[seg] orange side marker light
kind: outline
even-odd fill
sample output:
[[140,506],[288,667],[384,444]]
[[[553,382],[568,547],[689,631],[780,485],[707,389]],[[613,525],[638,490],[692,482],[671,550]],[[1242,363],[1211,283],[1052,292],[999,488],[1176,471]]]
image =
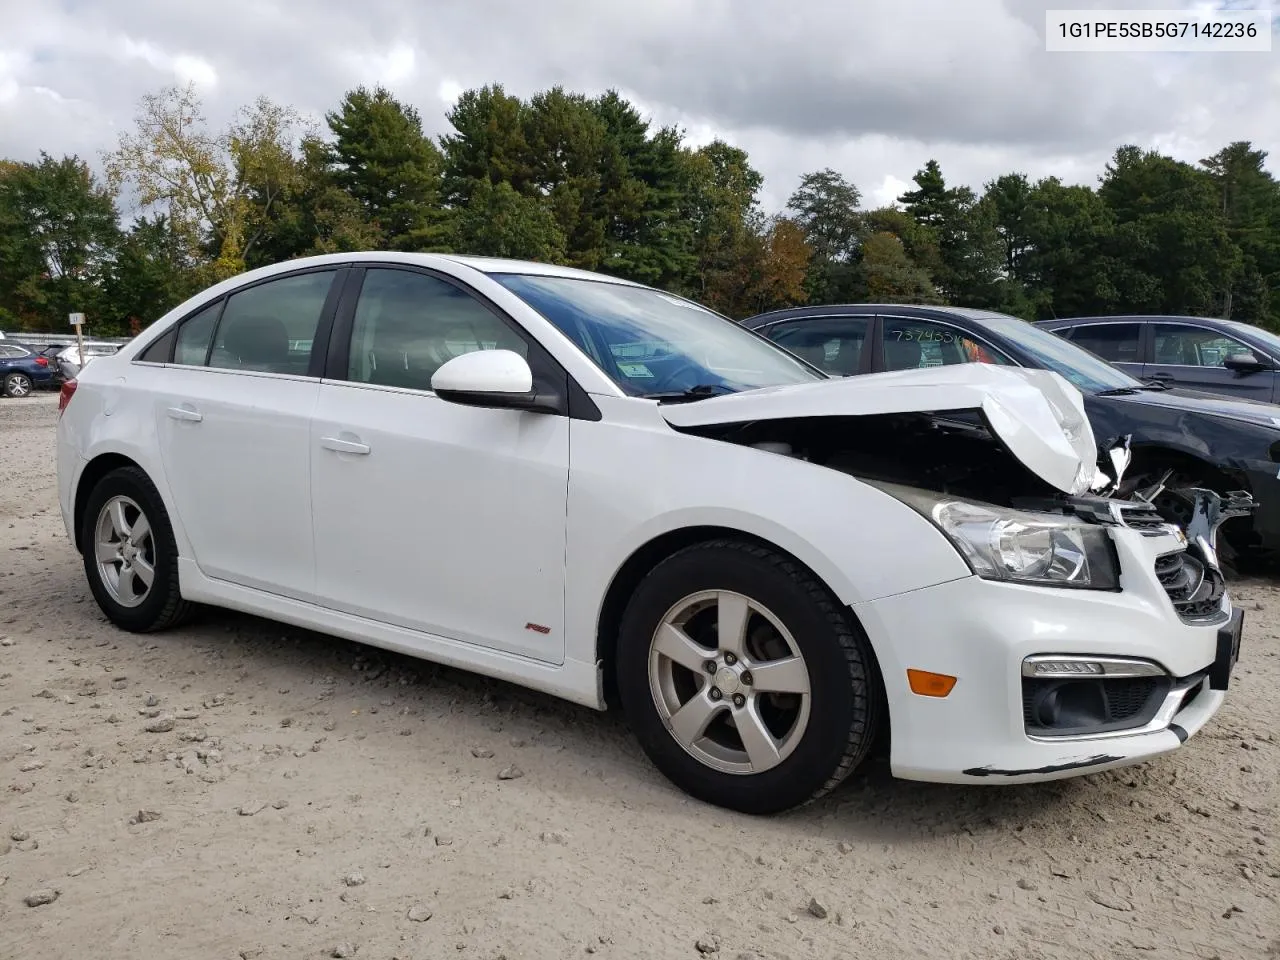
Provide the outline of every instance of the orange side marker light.
[[947,697],[957,683],[957,678],[953,676],[909,668],[907,672],[910,690],[917,695],[941,698]]

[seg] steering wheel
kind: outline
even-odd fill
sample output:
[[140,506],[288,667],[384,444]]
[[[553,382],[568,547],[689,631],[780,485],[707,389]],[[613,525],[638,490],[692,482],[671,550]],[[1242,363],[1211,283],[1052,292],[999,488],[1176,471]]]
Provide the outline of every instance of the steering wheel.
[[[700,364],[682,357],[679,365],[658,378],[655,384],[655,390],[664,391],[688,388],[703,380],[701,373],[704,369]],[[680,385],[680,375],[688,371],[695,371],[694,383]]]

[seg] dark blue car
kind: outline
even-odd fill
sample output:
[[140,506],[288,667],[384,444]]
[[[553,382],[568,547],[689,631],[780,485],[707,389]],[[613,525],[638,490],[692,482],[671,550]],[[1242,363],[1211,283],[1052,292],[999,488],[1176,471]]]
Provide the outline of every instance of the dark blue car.
[[1191,520],[1192,488],[1203,487],[1222,493],[1249,491],[1259,504],[1252,519],[1229,520],[1222,528],[1222,538],[1238,563],[1249,556],[1280,555],[1280,405],[1189,392],[1138,379],[1041,326],[993,312],[952,307],[858,304],[783,309],[749,318],[742,323],[828,373],[843,376],[971,362],[1013,365],[1055,371],[1081,390],[1104,470],[1112,469],[1102,453],[1123,437],[1131,437],[1133,460],[1125,474],[1122,497],[1141,490],[1168,519],[1184,526]]
[[1154,380],[1193,391],[1237,397],[1271,403],[1280,402],[1280,337],[1273,333],[1241,322],[1201,317],[1128,315],[1045,320],[1037,324],[1092,352],[1139,379]]
[[26,397],[35,389],[51,386],[54,381],[55,372],[47,358],[22,345],[8,341],[0,341],[0,395],[12,398]]

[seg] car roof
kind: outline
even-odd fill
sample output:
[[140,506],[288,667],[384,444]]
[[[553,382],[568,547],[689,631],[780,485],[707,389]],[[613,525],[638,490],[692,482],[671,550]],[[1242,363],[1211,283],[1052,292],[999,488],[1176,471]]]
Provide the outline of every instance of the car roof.
[[423,253],[367,250],[303,257],[282,261],[239,274],[201,292],[200,297],[212,293],[215,288],[222,292],[233,290],[243,284],[278,274],[309,267],[364,262],[398,263],[438,268],[447,263],[461,265],[489,275],[513,273],[518,274],[582,279],[639,287],[643,285],[607,274],[566,266],[517,259],[463,255],[448,253]]
[[816,317],[911,312],[923,317],[958,318],[978,321],[986,319],[1019,319],[1010,315],[990,310],[944,305],[898,303],[846,303],[782,308],[753,316],[740,321],[743,325],[753,329],[783,320]]
[[1115,314],[1057,318],[1035,321],[1039,325],[1054,327],[1068,325],[1089,325],[1119,322],[1140,322],[1179,321],[1211,324],[1230,323],[1217,318],[1182,315],[1150,314]]

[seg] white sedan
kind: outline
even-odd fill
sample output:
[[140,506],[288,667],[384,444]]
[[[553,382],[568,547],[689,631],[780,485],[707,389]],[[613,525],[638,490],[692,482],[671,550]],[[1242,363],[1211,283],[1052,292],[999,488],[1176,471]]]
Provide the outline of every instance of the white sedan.
[[825,794],[851,773],[883,734],[896,776],[947,782],[1024,782],[1103,770],[1175,750],[1219,709],[1237,656],[1240,627],[1208,544],[1194,545],[1145,506],[1094,497],[1096,449],[1079,393],[1055,374],[976,364],[833,380],[755,334],[683,298],[600,275],[531,263],[442,255],[355,253],[296,260],[233,277],[181,304],[113,356],[97,359],[63,388],[58,433],[59,496],[64,519],[100,608],[122,629],[148,632],[177,624],[194,603],[232,608],[498,677],[597,708],[619,702],[655,766],[694,797],[747,812],[777,812]]

